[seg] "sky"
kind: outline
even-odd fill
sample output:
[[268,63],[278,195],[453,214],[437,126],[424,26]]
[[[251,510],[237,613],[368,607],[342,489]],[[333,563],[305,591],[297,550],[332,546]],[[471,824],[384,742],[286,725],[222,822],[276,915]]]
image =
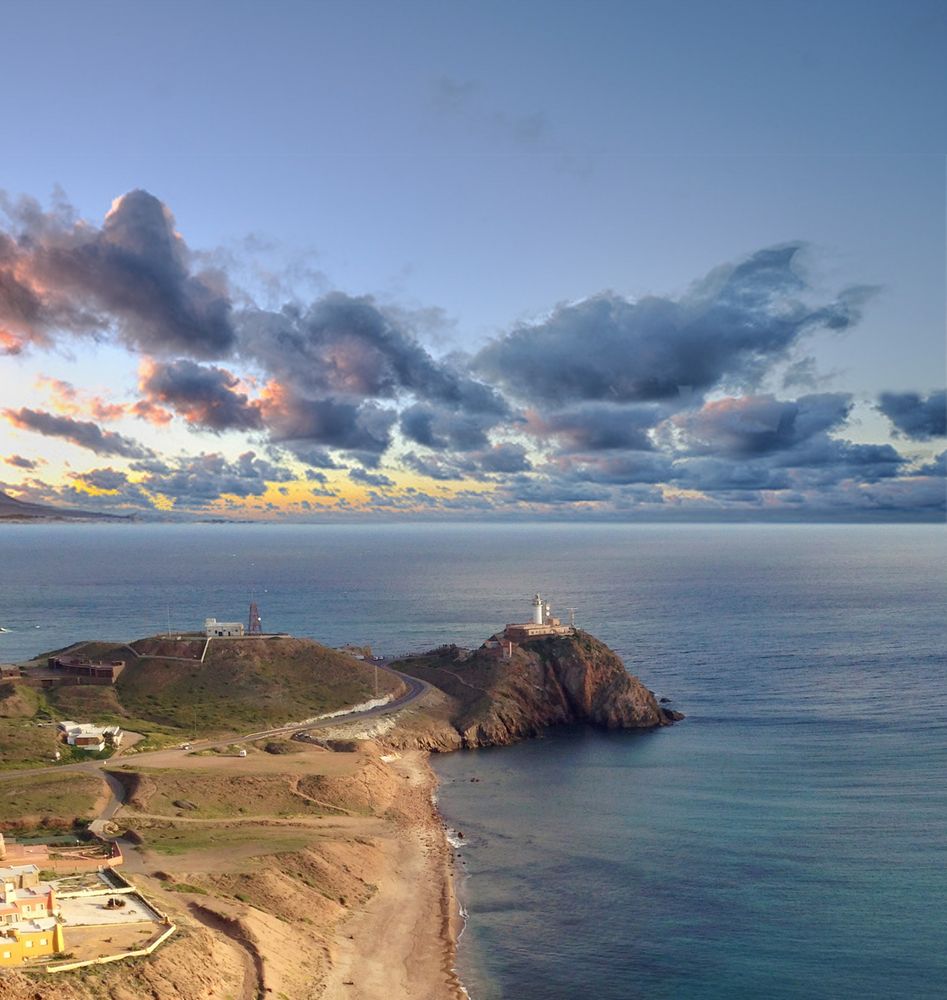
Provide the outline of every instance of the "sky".
[[940,1],[870,2],[466,3],[12,3],[5,4],[5,82],[0,101],[0,491],[18,499],[147,517],[900,520],[945,519],[945,137],[947,133],[947,9]]

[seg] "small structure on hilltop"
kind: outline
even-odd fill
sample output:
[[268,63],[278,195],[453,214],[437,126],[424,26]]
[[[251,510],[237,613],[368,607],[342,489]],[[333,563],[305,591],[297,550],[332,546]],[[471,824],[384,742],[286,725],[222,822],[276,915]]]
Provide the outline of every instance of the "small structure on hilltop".
[[102,752],[107,745],[118,747],[121,743],[124,734],[119,726],[115,725],[111,726],[101,727],[86,723],[78,723],[71,721],[62,721],[57,724],[57,728],[63,739],[68,745],[92,752]]
[[506,659],[511,659],[513,646],[534,638],[559,635],[571,635],[575,633],[574,621],[569,625],[563,625],[560,620],[552,615],[550,602],[542,600],[540,593],[536,593],[532,602],[531,620],[527,622],[507,624],[503,631],[495,634],[485,641],[480,647]]
[[243,637],[245,634],[245,628],[242,622],[220,622],[215,618],[210,617],[205,619],[204,628],[204,633],[208,638],[215,637]]
[[48,657],[47,664],[49,670],[59,672],[72,679],[78,684],[84,683],[98,685],[113,685],[126,666],[125,661],[117,660],[106,663],[94,661],[88,658],[76,655],[57,655]]

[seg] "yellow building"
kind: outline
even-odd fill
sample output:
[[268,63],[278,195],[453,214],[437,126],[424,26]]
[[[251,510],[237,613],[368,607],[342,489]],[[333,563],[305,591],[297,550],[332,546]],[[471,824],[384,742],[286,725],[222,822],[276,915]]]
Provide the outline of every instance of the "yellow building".
[[54,955],[65,950],[63,928],[55,917],[22,921],[11,927],[0,927],[0,967],[16,966],[37,958]]

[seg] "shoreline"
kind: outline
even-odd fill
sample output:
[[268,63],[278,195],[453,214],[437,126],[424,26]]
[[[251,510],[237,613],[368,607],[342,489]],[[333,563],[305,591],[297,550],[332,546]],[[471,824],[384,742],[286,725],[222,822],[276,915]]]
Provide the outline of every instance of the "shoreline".
[[406,750],[388,764],[403,782],[405,816],[396,825],[396,836],[386,838],[383,847],[384,858],[376,875],[378,887],[370,899],[333,928],[327,951],[327,968],[320,984],[322,997],[362,1000],[470,1000],[470,996],[456,969],[457,945],[464,923],[454,881],[453,849],[448,839],[448,829],[436,806],[437,777],[432,767],[428,750]]

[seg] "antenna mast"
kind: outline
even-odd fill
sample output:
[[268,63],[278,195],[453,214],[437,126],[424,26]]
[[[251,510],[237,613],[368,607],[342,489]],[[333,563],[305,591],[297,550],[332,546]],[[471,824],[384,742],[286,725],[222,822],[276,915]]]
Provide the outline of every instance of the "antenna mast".
[[258,635],[262,634],[262,623],[257,603],[252,599],[249,606],[248,630],[248,634],[253,635]]

